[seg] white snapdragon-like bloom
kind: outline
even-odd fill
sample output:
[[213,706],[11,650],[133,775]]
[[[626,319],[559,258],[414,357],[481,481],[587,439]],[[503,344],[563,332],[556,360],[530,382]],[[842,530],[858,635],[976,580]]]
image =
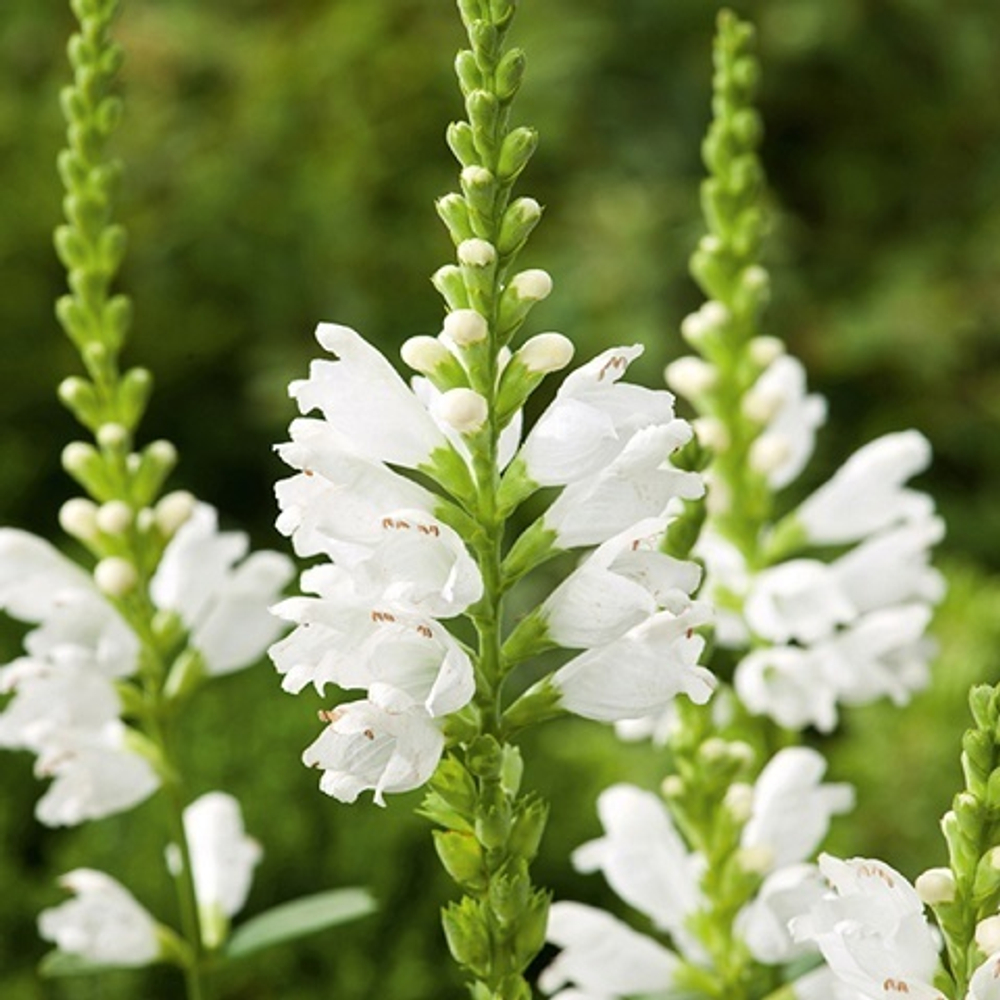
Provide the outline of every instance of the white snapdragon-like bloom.
[[826,854],[820,856],[819,866],[830,888],[807,912],[791,921],[792,934],[797,940],[814,942],[839,980],[865,998],[881,998],[889,992],[885,984],[891,984],[894,992],[926,1000],[943,1000],[932,984],[938,961],[939,943],[924,914],[923,904],[914,889],[902,875],[880,861],[859,858],[843,861]]
[[765,475],[772,489],[781,489],[796,479],[812,456],[817,430],[826,419],[826,402],[819,394],[807,394],[805,368],[799,360],[787,354],[783,354],[772,361],[743,398],[743,410],[747,416],[760,422],[764,427],[751,448],[750,462]]
[[157,925],[152,917],[119,882],[104,873],[90,869],[76,869],[60,878],[60,884],[74,894],[73,898],[57,907],[45,910],[39,915],[39,930],[42,937],[54,943],[60,951],[83,958],[93,963],[127,967],[140,967],[154,962],[162,955]]
[[911,430],[882,436],[862,447],[830,479],[803,502],[795,513],[795,517],[805,530],[810,541],[817,544],[837,544],[853,542],[896,524],[926,519],[933,514],[933,502],[928,495],[903,487],[904,482],[928,467],[931,455],[929,442],[919,432]]
[[[669,997],[680,961],[708,968],[709,957],[691,926],[691,918],[705,906],[700,889],[706,862],[699,853],[689,850],[664,802],[656,795],[629,785],[615,785],[601,793],[597,804],[605,835],[578,848],[571,858],[579,872],[601,871],[616,894],[650,920],[656,930],[669,935],[669,947],[633,930],[604,912],[578,903],[558,902],[551,909],[548,939],[563,950],[539,978],[541,988],[567,1000],[597,1000],[643,995]],[[756,895],[737,915],[735,928],[758,962],[774,965],[815,953],[815,945],[793,939],[787,923],[822,899],[827,888],[816,866],[802,862],[825,835],[831,815],[848,807],[852,797],[845,785],[822,785],[823,761],[814,751],[794,748],[780,753],[750,791],[752,804],[741,847],[748,853],[767,854],[770,870]],[[794,995],[802,1000],[858,1000],[834,989],[835,977],[827,970],[808,974],[794,984]],[[794,828],[804,811],[811,817],[803,832]]]
[[282,625],[266,612],[295,573],[290,559],[274,551],[260,551],[247,555],[250,540],[242,532],[218,532],[218,513],[207,504],[199,504],[168,545],[150,584],[151,595],[158,608],[176,611],[190,634],[190,643],[202,654],[208,674],[228,674],[256,662],[281,631]]
[[191,868],[205,945],[210,948],[218,947],[224,940],[229,919],[243,908],[250,891],[254,869],[262,857],[260,844],[245,833],[240,806],[236,799],[222,792],[209,792],[194,801],[184,810],[183,823],[191,859]]
[[363,790],[373,790],[375,803],[385,806],[385,793],[402,792],[419,787],[430,778],[437,766],[444,748],[444,739],[439,728],[421,706],[393,702],[391,691],[383,691],[389,704],[379,705],[368,699],[346,703],[323,715],[329,725],[302,755],[304,764],[324,771],[319,785],[321,790],[342,802],[354,802]]
[[414,469],[428,463],[434,451],[447,445],[445,437],[427,411],[386,358],[352,329],[337,324],[320,323],[315,336],[323,348],[337,356],[337,361],[318,360],[311,362],[309,378],[291,383],[289,390],[303,414],[319,409],[328,424],[340,434],[348,448],[362,456]]

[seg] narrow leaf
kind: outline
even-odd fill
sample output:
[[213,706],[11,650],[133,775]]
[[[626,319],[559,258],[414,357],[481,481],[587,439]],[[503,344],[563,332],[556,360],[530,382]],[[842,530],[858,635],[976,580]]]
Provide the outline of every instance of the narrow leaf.
[[38,967],[39,975],[44,978],[55,978],[82,975],[93,975],[135,968],[135,966],[117,966],[109,964],[93,962],[81,956],[57,950],[51,950],[41,960]]

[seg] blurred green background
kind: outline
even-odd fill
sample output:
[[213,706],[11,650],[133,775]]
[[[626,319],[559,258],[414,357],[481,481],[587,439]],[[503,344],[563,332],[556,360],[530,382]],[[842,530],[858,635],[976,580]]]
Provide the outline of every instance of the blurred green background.
[[[117,149],[128,165],[120,212],[132,239],[121,286],[134,296],[138,321],[127,360],[152,367],[158,385],[144,432],[177,442],[183,461],[174,481],[217,505],[260,544],[275,546],[271,484],[282,472],[269,451],[293,414],[284,389],[316,352],[311,330],[321,318],[351,324],[392,354],[404,338],[437,331],[442,308],[427,278],[452,252],[431,202],[455,186],[456,169],[442,140],[444,125],[461,114],[450,62],[462,39],[453,2],[434,0],[129,0],[117,34],[129,53],[123,82],[128,111]],[[838,850],[883,855],[910,875],[943,859],[935,822],[958,782],[957,745],[969,681],[995,678],[1000,627],[1000,448],[1000,41],[1000,7],[992,0],[753,0],[737,7],[759,23],[765,74],[761,99],[774,221],[768,252],[775,293],[768,326],[807,361],[814,387],[830,396],[832,420],[801,490],[823,477],[860,442],[890,429],[917,425],[935,444],[935,468],[921,482],[936,495],[950,527],[941,556],[953,586],[936,628],[943,651],[934,687],[903,713],[879,706],[851,713],[827,748],[837,777],[850,776],[861,788],[859,814],[834,832]],[[582,358],[621,341],[648,345],[636,377],[658,385],[663,364],[683,349],[675,330],[699,300],[685,264],[698,235],[699,142],[707,122],[714,4],[699,0],[538,0],[524,4],[515,33],[530,59],[517,117],[541,128],[542,143],[521,187],[548,208],[522,264],[550,269],[557,291],[532,317],[532,330],[557,329],[573,337]],[[189,753],[198,791],[221,784],[237,793],[267,852],[247,912],[341,883],[372,885],[383,907],[375,918],[233,968],[220,984],[231,998],[416,998],[461,995],[441,942],[435,911],[449,894],[410,796],[392,800],[387,814],[368,804],[346,809],[321,796],[297,756],[315,732],[313,702],[283,696],[271,668],[266,665],[213,686],[189,721]],[[56,94],[68,77],[63,52],[73,21],[57,0],[2,0],[0,33],[0,523],[48,533],[71,486],[58,467],[58,452],[77,430],[52,396],[57,382],[79,366],[51,314],[65,281],[50,244],[61,198],[53,163],[62,141]],[[41,830],[30,817],[38,791],[26,754],[0,758],[0,994],[5,1000],[176,997],[181,985],[171,971],[42,984],[33,973],[42,952],[33,917],[58,899],[52,876],[78,864],[107,868],[160,913],[173,905],[161,877],[157,804],[72,832]],[[528,748],[528,782],[552,794],[555,813],[538,877],[561,896],[606,900],[600,881],[573,876],[567,850],[596,832],[592,801],[602,785],[626,777],[654,786],[666,767],[655,748],[621,746],[597,726],[569,723],[542,731]],[[0,663],[17,655],[17,635],[0,633]]]

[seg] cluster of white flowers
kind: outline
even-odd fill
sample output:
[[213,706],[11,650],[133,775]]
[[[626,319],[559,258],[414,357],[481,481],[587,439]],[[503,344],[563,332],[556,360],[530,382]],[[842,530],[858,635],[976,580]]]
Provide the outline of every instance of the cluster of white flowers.
[[[385,793],[413,789],[429,779],[444,749],[443,720],[469,703],[476,690],[471,656],[440,622],[468,611],[483,596],[483,580],[465,542],[442,516],[447,500],[389,466],[422,472],[453,493],[454,469],[471,482],[475,466],[472,439],[487,417],[484,399],[467,386],[437,391],[426,378],[415,378],[412,391],[380,352],[347,327],[321,323],[316,337],[337,359],[313,361],[309,377],[289,387],[303,414],[321,412],[295,420],[279,453],[299,473],[277,484],[280,530],[291,537],[298,555],[326,557],[301,575],[305,597],[287,599],[274,610],[297,628],[270,650],[286,689],[296,693],[311,683],[322,694],[327,684],[365,691],[365,697],[321,714],[327,726],[303,756],[306,763],[324,770],[320,788],[342,801],[352,801],[367,788],[381,805]],[[675,498],[702,495],[700,477],[670,467],[668,455],[692,436],[689,426],[674,416],[672,395],[621,383],[620,377],[641,348],[609,350],[571,374],[521,445],[519,413],[512,416],[500,436],[497,463],[524,496],[541,486],[563,487],[535,532],[552,549],[601,546],[540,610],[549,644],[586,650],[550,678],[564,708],[592,718],[616,719],[658,712],[679,690],[706,701],[712,678],[695,663],[704,643],[692,630],[707,619],[707,610],[689,599],[699,571],[654,551]],[[450,313],[440,338],[414,338],[402,352],[420,371],[456,361],[484,336],[485,320],[467,308]],[[567,364],[572,351],[564,337],[544,333],[500,361],[537,374]]]
[[[54,943],[59,950],[94,963],[120,967],[146,965],[166,956],[169,934],[129,892],[110,875],[91,869],[78,869],[64,875],[60,882],[74,897],[59,906],[42,912],[39,919],[40,936]],[[245,904],[251,886],[253,871],[261,856],[261,846],[245,834],[241,812],[236,800],[222,792],[210,792],[196,800],[184,811],[184,827],[190,853],[193,879],[205,947],[213,949],[222,942],[228,922]],[[168,858],[172,865],[178,864],[180,851],[173,849]]]
[[[948,869],[932,870],[918,879],[916,890],[904,877],[881,861],[861,858],[842,860],[823,854],[818,863],[829,889],[790,923],[796,941],[812,942],[819,948],[838,985],[837,997],[846,1000],[880,1000],[888,996],[905,995],[916,1000],[944,1000],[943,994],[933,984],[939,965],[940,935],[928,924],[921,896],[936,903],[954,896],[954,882]],[[971,976],[965,1000],[1000,1000],[1000,915],[985,918],[976,926],[975,943],[985,958]]]
[[[606,835],[579,848],[573,855],[574,866],[582,872],[602,871],[612,889],[671,939],[668,946],[635,931],[607,912],[576,902],[555,902],[550,912],[549,939],[563,950],[540,977],[540,988],[565,1000],[612,1000],[638,995],[681,996],[683,965],[712,968],[703,946],[691,929],[691,918],[704,907],[701,885],[706,859],[686,847],[664,802],[654,794],[629,785],[616,785],[602,792],[597,806]],[[739,856],[745,868],[762,876],[761,889],[736,917],[735,931],[758,962],[775,965],[815,952],[815,945],[793,939],[787,923],[823,896],[825,889],[819,870],[805,861],[825,836],[831,817],[852,807],[853,789],[844,784],[821,784],[825,763],[819,753],[803,747],[780,750],[764,769],[753,787],[733,784],[724,806],[744,821]],[[834,978],[828,969],[804,976],[794,987],[799,1000],[829,999]]]
[[[746,707],[792,729],[812,725],[827,732],[836,725],[838,705],[863,704],[884,696],[902,704],[927,682],[932,645],[923,635],[944,589],[941,575],[929,565],[929,550],[944,534],[930,497],[906,487],[907,480],[927,468],[931,446],[916,430],[885,435],[861,448],[827,481],[778,524],[767,527],[759,542],[765,555],[772,542],[780,547],[779,561],[751,567],[736,545],[710,526],[695,549],[707,566],[705,596],[718,607],[717,640],[721,646],[751,650],[736,667],[735,687]],[[742,399],[743,416],[757,429],[749,461],[773,491],[787,486],[799,475],[812,453],[816,430],[826,413],[823,399],[807,393],[802,364],[760,337],[774,357]],[[724,513],[733,499],[724,496],[724,484],[710,485],[709,507]],[[842,551],[832,560],[808,554],[786,559],[788,552],[834,547]],[[679,381],[690,388],[695,380],[682,364]],[[677,383],[677,368],[667,371]]]
[[[36,807],[38,820],[52,826],[77,824],[131,808],[157,790],[160,780],[138,734],[121,721],[122,702],[117,684],[136,673],[141,643],[100,588],[100,575],[91,576],[41,538],[16,529],[0,531],[0,608],[16,619],[35,625],[25,638],[25,655],[0,669],[0,691],[14,695],[0,716],[0,746],[35,752],[37,775],[55,779]],[[281,628],[265,611],[293,574],[290,560],[275,552],[257,552],[244,559],[249,544],[242,533],[218,533],[216,511],[203,504],[189,506],[187,518],[168,544],[150,589],[159,610],[176,613],[207,674],[225,674],[257,660]]]

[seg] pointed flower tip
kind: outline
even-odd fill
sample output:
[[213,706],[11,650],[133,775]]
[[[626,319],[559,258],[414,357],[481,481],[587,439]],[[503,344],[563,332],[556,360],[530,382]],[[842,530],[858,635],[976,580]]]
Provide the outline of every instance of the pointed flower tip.
[[486,319],[479,313],[472,309],[455,309],[444,318],[443,331],[452,341],[461,346],[466,346],[484,341],[487,337],[489,331]]
[[524,343],[516,355],[530,372],[540,374],[554,372],[564,368],[571,362],[575,349],[573,343],[562,334],[551,332],[536,335]]
[[553,286],[552,278],[547,272],[541,269],[530,269],[516,275],[511,281],[510,286],[518,298],[523,301],[541,301],[548,297],[551,293]]

